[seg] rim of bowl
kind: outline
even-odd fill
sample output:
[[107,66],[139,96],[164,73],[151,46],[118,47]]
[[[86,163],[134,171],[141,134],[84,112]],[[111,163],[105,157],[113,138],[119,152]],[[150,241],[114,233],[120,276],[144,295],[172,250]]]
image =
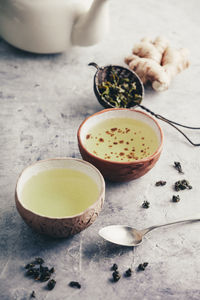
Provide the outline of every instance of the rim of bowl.
[[[21,206],[26,210],[34,214],[44,218],[52,220],[55,219],[57,220],[70,219],[81,216],[82,215],[88,211],[93,208],[93,207],[99,200],[99,199],[103,197],[104,200],[105,190],[105,181],[102,174],[101,173],[95,166],[88,162],[81,159],[69,157],[64,158],[60,157],[55,157],[57,158],[52,158],[41,160],[38,161],[24,168],[21,172],[17,180],[16,186],[15,189],[15,195]],[[100,178],[101,186],[97,200],[91,205],[86,208],[85,210],[78,214],[70,216],[59,217],[55,217],[47,216],[37,213],[30,209],[29,209],[23,205],[18,194],[18,191],[19,181],[23,173],[28,169],[33,167],[41,162],[46,162],[51,161],[53,160],[72,160],[77,161],[86,165],[94,169],[99,177]]]
[[[121,164],[125,165],[136,164],[147,161],[152,158],[156,156],[162,149],[163,145],[163,132],[158,122],[153,117],[142,111],[136,110],[138,109],[118,108],[108,108],[95,113],[88,117],[83,121],[79,127],[77,134],[78,141],[83,149],[91,156],[96,159],[101,161],[104,162],[112,164]],[[127,162],[114,161],[110,160],[106,160],[96,156],[87,150],[85,146],[83,145],[80,132],[81,132],[83,125],[91,118],[92,118],[97,115],[108,112],[109,111],[115,111],[118,110],[123,110],[130,111],[130,110],[144,115],[155,123],[159,130],[160,134],[160,142],[159,146],[153,154],[145,158],[138,160],[131,161]]]

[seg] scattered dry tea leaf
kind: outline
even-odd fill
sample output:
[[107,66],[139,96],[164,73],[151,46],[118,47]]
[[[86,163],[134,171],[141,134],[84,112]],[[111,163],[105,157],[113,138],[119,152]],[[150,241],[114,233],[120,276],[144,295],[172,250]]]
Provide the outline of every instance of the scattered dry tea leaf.
[[30,296],[32,298],[36,298],[36,295],[34,290],[33,290]]
[[184,173],[182,169],[181,163],[179,162],[174,162],[174,167],[178,172],[183,174]]
[[144,271],[148,265],[148,262],[144,262],[144,263],[139,264],[137,270],[140,271]]
[[126,270],[125,273],[125,277],[130,277],[132,274],[132,269],[130,268]]
[[178,191],[188,189],[192,189],[192,187],[189,182],[190,181],[188,181],[184,179],[182,180],[178,180],[180,181],[175,182],[174,187],[175,191]]
[[178,195],[173,195],[172,198],[172,202],[179,202],[180,200],[180,196]]
[[71,281],[69,284],[69,286],[73,288],[77,288],[80,289],[81,288],[81,284],[79,282],[75,281]]
[[159,180],[161,181],[158,181],[154,184],[157,186],[162,186],[166,185],[166,181],[165,181]]
[[114,282],[120,281],[119,280],[121,277],[120,273],[118,273],[120,272],[116,270],[117,271],[115,271],[112,273],[113,279]]
[[51,290],[55,287],[56,283],[57,282],[53,279],[51,279],[50,281],[49,279],[47,286],[49,290]]
[[143,208],[148,209],[150,206],[150,202],[146,201],[144,201],[142,205]]
[[111,270],[116,271],[118,268],[118,266],[115,262],[111,268]]

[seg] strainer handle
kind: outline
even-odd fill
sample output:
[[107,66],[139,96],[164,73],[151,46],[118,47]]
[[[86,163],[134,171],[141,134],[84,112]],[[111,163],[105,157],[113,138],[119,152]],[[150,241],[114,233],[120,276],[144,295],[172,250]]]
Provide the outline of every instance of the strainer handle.
[[[184,125],[168,119],[159,114],[157,114],[152,111],[146,107],[140,104],[138,104],[138,106],[155,117],[158,119],[163,121],[170,125],[180,132],[193,146],[200,146],[200,143],[196,143],[192,142],[190,138],[181,130],[177,127],[178,126],[190,129],[195,130],[200,130],[200,127],[195,127]],[[176,124],[177,126],[175,126]]]
[[100,67],[94,62],[92,62],[87,65],[89,66],[93,66],[98,70]]

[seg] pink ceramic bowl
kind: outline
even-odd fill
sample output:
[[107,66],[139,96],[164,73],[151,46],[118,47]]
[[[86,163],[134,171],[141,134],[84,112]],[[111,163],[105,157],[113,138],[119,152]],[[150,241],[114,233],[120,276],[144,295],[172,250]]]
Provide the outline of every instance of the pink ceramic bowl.
[[[83,159],[91,163],[99,169],[105,179],[112,181],[120,182],[129,181],[140,177],[147,173],[155,164],[158,160],[160,156],[162,150],[163,144],[163,133],[157,121],[149,115],[145,113],[138,110],[131,109],[117,108],[112,108],[103,110],[92,115],[82,122],[79,128],[77,133],[79,149]],[[121,162],[106,160],[98,157],[93,154],[87,150],[84,144],[87,135],[90,131],[92,127],[102,121],[111,118],[131,118],[142,121],[151,127],[155,133],[158,139],[159,143],[158,147],[155,152],[151,155],[145,158],[136,161]]]

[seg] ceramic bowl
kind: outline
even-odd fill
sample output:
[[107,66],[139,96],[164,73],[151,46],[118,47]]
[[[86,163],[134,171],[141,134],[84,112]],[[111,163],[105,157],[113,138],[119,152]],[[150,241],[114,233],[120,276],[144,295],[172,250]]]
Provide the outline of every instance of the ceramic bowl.
[[[158,160],[160,156],[162,150],[163,144],[163,134],[161,128],[156,120],[149,115],[141,111],[132,109],[116,108],[112,108],[110,109],[106,109],[96,113],[87,118],[80,126],[77,133],[79,149],[83,159],[91,163],[99,169],[105,179],[116,182],[120,182],[129,181],[140,177],[147,173],[155,164]],[[159,145],[156,151],[151,155],[145,158],[135,161],[124,162],[120,162],[102,159],[88,151],[84,145],[84,141],[91,128],[97,124],[102,121],[111,118],[131,118],[145,122],[148,125],[153,129],[157,137],[158,137]]]
[[[66,237],[75,234],[81,231],[93,223],[99,214],[102,208],[104,202],[105,190],[105,184],[103,176],[101,174],[94,166],[87,162],[79,159],[71,158],[56,158],[52,159],[44,160],[39,161],[23,170],[17,182],[15,193],[16,206],[19,213],[26,223],[35,230],[42,234],[46,234],[53,237],[59,237],[57,238]],[[90,206],[84,211],[77,215],[69,216],[58,218],[53,217],[44,215],[40,215],[29,209],[25,207],[22,203],[21,198],[23,188],[26,183],[31,177],[36,175],[43,171],[55,169],[60,169],[64,168],[76,170],[82,172],[90,177],[94,180],[98,187],[99,192],[97,200]]]

